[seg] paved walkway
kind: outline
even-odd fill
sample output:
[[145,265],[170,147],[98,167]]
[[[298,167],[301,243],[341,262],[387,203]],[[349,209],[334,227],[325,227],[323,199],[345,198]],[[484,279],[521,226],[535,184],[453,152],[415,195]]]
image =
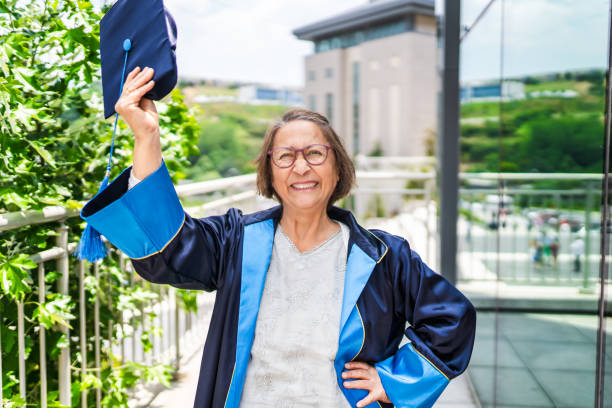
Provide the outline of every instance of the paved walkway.
[[[478,314],[477,336],[469,372],[483,407],[524,407],[537,408],[560,407],[585,408],[594,406],[597,316],[533,314],[522,313],[505,314],[483,313]],[[612,378],[612,355],[607,352],[606,365],[607,378]],[[612,386],[605,388],[605,401],[612,401]],[[609,340],[607,350],[611,350],[612,345]]]

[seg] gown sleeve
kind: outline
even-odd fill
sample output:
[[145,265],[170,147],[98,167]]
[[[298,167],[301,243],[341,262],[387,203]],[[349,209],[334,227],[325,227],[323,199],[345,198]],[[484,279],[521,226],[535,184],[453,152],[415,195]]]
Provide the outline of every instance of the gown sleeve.
[[191,217],[183,210],[164,161],[161,166],[153,173],[128,190],[131,167],[126,169],[105,189],[84,206],[80,216],[130,258],[137,273],[152,283],[165,283],[179,288],[188,289],[216,290],[223,284],[227,259],[231,259],[238,249],[242,232],[241,213],[235,209],[230,209],[226,214],[199,219]]
[[394,279],[394,304],[396,314],[403,317],[410,325],[405,332],[410,342],[399,348],[395,354],[384,360],[375,364],[385,391],[395,407],[431,407],[451,380],[460,374],[467,368],[471,355],[475,336],[476,312],[469,300],[442,276],[434,272],[424,263],[416,252],[411,250],[408,243],[404,241],[393,275]]

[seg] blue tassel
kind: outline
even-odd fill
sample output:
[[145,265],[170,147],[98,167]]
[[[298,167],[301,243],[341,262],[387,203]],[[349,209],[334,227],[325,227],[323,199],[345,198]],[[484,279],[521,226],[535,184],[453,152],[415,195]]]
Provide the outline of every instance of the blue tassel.
[[[98,260],[105,258],[107,254],[107,249],[103,241],[99,232],[90,225],[88,223],[82,234],[80,241],[74,254],[78,259],[87,260],[92,263],[96,262]],[[98,194],[108,187],[110,171],[107,169],[106,175],[101,184],[98,193]]]
[[[92,263],[97,261],[106,257],[107,253],[107,249],[102,240],[100,233],[88,224],[82,234],[80,241],[74,254],[78,259],[87,260]],[[108,186],[111,169],[112,159],[119,115],[117,112],[115,118],[112,139],[107,167],[105,176],[101,184],[97,194],[100,194]],[[131,41],[129,38],[124,40],[123,45],[123,49],[125,53],[124,63],[119,91],[119,98],[122,92],[127,64],[128,54],[131,48]]]

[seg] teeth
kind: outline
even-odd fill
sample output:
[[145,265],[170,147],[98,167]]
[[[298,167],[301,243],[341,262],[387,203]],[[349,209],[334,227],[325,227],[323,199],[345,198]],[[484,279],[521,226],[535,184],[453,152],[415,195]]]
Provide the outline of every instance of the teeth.
[[297,189],[305,189],[313,187],[316,185],[316,182],[312,182],[314,183],[302,184],[294,184],[293,187]]

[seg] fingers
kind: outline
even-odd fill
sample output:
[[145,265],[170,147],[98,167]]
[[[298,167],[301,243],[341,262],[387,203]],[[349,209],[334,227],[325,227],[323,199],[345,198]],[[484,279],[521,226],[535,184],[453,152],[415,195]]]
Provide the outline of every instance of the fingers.
[[343,384],[344,388],[362,389],[366,390],[371,391],[372,386],[371,381],[367,380],[355,380],[351,381],[344,381]]
[[142,86],[146,85],[148,86],[153,77],[154,73],[154,69],[147,67],[141,71],[139,67],[137,67],[130,72],[126,78],[122,92],[122,96],[124,95],[127,97],[134,95]]
[[380,380],[378,373],[375,367],[363,362],[350,362],[345,364],[346,371],[342,372],[341,377],[344,379],[355,379],[350,381],[344,381],[343,384],[344,388],[362,389],[369,392],[367,396],[357,403],[357,407],[363,407],[377,401],[390,402]]
[[371,377],[369,374],[368,370],[360,369],[352,369],[354,370],[344,371],[342,374],[342,378],[347,379],[352,379],[356,378],[361,379],[366,379]]
[[359,401],[356,405],[358,407],[363,407],[368,405],[376,401],[377,401],[377,399],[373,392],[370,392],[365,398]]
[[125,117],[127,112],[136,108],[137,109],[144,95],[153,89],[155,83],[152,79],[154,74],[154,70],[148,67],[141,71],[139,67],[137,67],[127,75],[122,92],[119,99],[115,105],[115,111]]
[[345,364],[345,368],[350,369],[367,369],[371,367],[373,367],[372,366],[364,362],[356,361],[352,362],[349,362]]
[[132,95],[135,98],[139,100],[148,92],[154,87],[154,81],[150,80],[150,81],[135,90]]
[[129,81],[135,77],[140,71],[140,67],[136,67],[130,72],[126,78],[126,82]]

